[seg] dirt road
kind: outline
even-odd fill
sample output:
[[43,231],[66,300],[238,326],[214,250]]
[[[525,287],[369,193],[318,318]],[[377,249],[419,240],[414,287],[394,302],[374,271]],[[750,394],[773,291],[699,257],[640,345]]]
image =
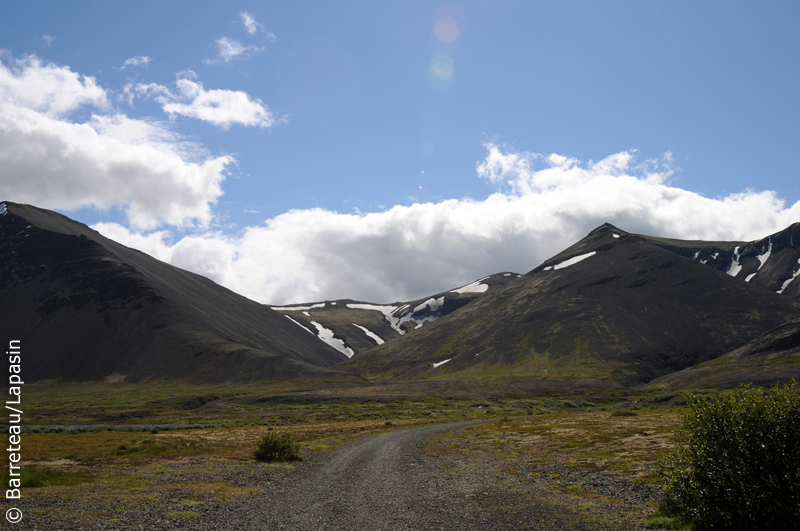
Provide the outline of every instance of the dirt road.
[[323,530],[465,530],[507,529],[488,521],[445,485],[439,477],[441,471],[419,449],[431,435],[458,427],[461,423],[423,427],[390,433],[360,441],[325,457],[317,464],[300,467],[272,491],[229,506],[225,514],[203,523],[203,529],[260,530],[275,529],[316,531]]

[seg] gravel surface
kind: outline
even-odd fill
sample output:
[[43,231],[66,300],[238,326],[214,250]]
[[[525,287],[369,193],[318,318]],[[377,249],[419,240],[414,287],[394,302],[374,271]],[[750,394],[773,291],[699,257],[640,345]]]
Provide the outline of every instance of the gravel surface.
[[419,448],[432,434],[454,429],[459,423],[418,428],[390,433],[360,441],[330,455],[316,466],[303,467],[289,476],[271,492],[242,501],[228,507],[229,511],[205,522],[187,523],[186,529],[255,530],[269,529],[306,530],[461,530],[512,529],[498,526],[480,515],[466,511],[454,492],[443,487],[439,478],[441,471],[433,461],[423,455]]

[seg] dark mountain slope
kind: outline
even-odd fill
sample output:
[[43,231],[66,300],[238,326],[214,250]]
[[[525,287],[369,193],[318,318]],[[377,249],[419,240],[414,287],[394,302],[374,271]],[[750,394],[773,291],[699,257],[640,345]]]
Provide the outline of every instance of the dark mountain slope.
[[210,381],[238,381],[277,378],[341,377],[341,373],[326,368],[346,358],[297,327],[277,312],[225,289],[206,278],[179,269],[105,238],[92,230],[55,212],[6,202],[0,211],[0,340],[22,339],[24,358],[23,372],[27,382],[51,378],[94,380],[116,373],[127,376],[127,381],[155,377],[164,377]]
[[[484,277],[470,284],[413,301],[378,304],[346,300],[328,301],[272,308],[285,314],[314,334],[335,345],[349,356],[355,356],[385,342],[414,331],[453,312],[520,277],[517,273],[504,272]],[[333,334],[333,340],[327,339]]]
[[648,387],[655,390],[668,391],[709,387],[734,387],[742,383],[752,382],[758,385],[768,385],[779,382],[787,383],[792,379],[800,381],[800,319],[794,319],[760,336],[735,350],[708,362],[660,377],[649,383]]
[[781,231],[754,242],[717,242],[677,240],[644,236],[649,241],[667,250],[692,259],[726,273],[736,278],[781,294],[794,300],[800,300],[800,223],[796,223]]
[[398,338],[344,364],[364,376],[448,378],[482,376],[517,375],[575,379],[596,378],[628,384],[638,383],[715,358],[800,315],[800,305],[757,285],[734,281],[726,274],[659,247],[647,239],[604,225],[576,244],[510,284],[429,325],[414,334]]

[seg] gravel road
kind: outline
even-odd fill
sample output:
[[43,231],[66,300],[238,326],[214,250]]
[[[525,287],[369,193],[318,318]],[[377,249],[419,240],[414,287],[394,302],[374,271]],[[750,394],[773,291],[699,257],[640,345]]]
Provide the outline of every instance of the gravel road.
[[225,516],[214,521],[206,520],[202,529],[260,530],[275,529],[318,531],[323,530],[470,530],[503,529],[468,508],[455,492],[443,487],[438,477],[442,472],[420,449],[428,437],[469,423],[457,423],[404,430],[373,437],[348,446],[324,458],[318,464],[303,467],[288,476],[272,491],[229,506]]

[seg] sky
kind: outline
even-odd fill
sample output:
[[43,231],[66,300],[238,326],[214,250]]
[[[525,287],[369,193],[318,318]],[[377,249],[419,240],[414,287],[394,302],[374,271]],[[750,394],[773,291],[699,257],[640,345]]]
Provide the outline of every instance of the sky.
[[800,98],[800,3],[718,1],[440,1],[324,2],[7,2],[0,5],[0,199],[54,209],[124,244],[205,276],[250,298],[273,305],[346,298],[381,303],[417,299],[502,271],[527,272],[607,221],[629,232],[688,239],[755,240],[800,220]]

